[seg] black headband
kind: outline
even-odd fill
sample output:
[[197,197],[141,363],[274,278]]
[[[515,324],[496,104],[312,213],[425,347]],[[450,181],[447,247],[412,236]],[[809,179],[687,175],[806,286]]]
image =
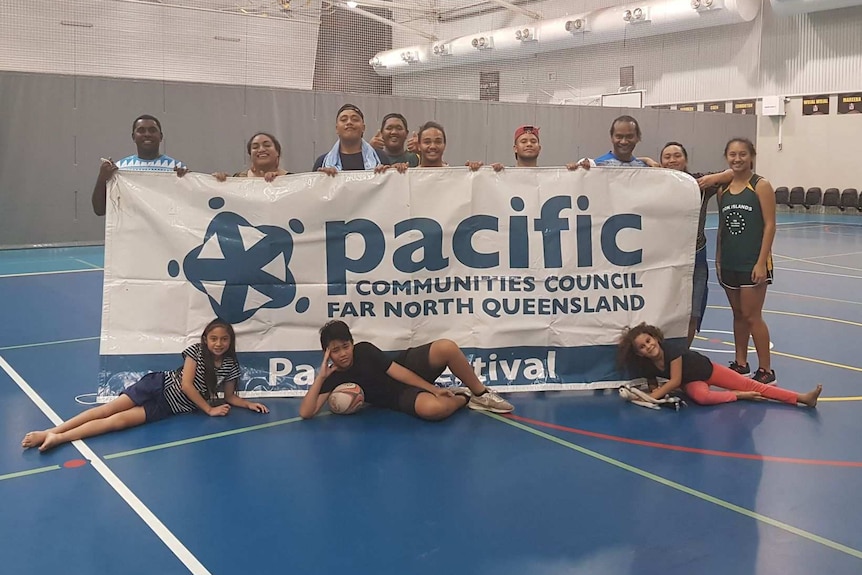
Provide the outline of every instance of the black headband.
[[346,110],[352,110],[358,113],[364,121],[364,114],[357,106],[353,104],[348,103],[341,106],[338,111],[336,117],[340,116],[340,114]]

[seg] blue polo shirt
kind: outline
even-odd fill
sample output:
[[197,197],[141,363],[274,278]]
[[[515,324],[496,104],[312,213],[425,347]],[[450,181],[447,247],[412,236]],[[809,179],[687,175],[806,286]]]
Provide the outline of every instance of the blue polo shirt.
[[621,160],[614,155],[612,151],[593,160],[596,166],[611,166],[634,167],[648,167],[646,163],[636,157],[633,156],[631,160],[626,162]]
[[167,172],[172,172],[177,168],[185,168],[186,166],[181,162],[163,154],[156,158],[149,160],[142,159],[135,155],[126,157],[116,162],[118,169],[125,171]]

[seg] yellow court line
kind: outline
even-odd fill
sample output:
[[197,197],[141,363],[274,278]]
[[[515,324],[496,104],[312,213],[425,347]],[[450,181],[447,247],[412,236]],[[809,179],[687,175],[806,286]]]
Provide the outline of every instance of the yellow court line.
[[[835,318],[798,313],[799,312],[789,312],[763,309],[761,313],[784,315],[814,319],[850,325],[857,327],[862,327],[862,323]],[[718,306],[708,305],[707,308],[715,309],[732,310],[732,308],[728,306]]]
[[[773,349],[774,350],[770,350],[770,354],[777,355],[790,358],[824,365],[839,368],[862,372],[862,368],[828,361],[824,360],[777,351]],[[732,342],[717,340],[721,343],[731,347],[736,345]],[[716,341],[711,338],[707,338],[702,336],[696,336],[697,339],[702,339],[706,341]],[[756,351],[755,347],[749,346],[748,351]]]
[[771,349],[770,354],[786,357],[803,361],[808,361],[813,363],[855,371],[862,372],[862,368],[813,358],[772,350]]

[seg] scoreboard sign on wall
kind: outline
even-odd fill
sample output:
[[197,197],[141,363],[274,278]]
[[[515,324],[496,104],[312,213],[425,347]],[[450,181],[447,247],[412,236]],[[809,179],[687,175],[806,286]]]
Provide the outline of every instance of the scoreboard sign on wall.
[[804,96],[803,101],[802,112],[804,116],[817,115],[828,115],[830,112],[830,104],[829,95],[817,95],[813,96]]

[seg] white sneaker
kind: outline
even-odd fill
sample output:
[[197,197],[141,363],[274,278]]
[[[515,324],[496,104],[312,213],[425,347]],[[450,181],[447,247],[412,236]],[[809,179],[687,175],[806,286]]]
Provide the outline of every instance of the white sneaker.
[[488,389],[483,395],[473,395],[468,404],[469,409],[487,411],[497,413],[509,413],[515,410],[513,406],[494,391]]

